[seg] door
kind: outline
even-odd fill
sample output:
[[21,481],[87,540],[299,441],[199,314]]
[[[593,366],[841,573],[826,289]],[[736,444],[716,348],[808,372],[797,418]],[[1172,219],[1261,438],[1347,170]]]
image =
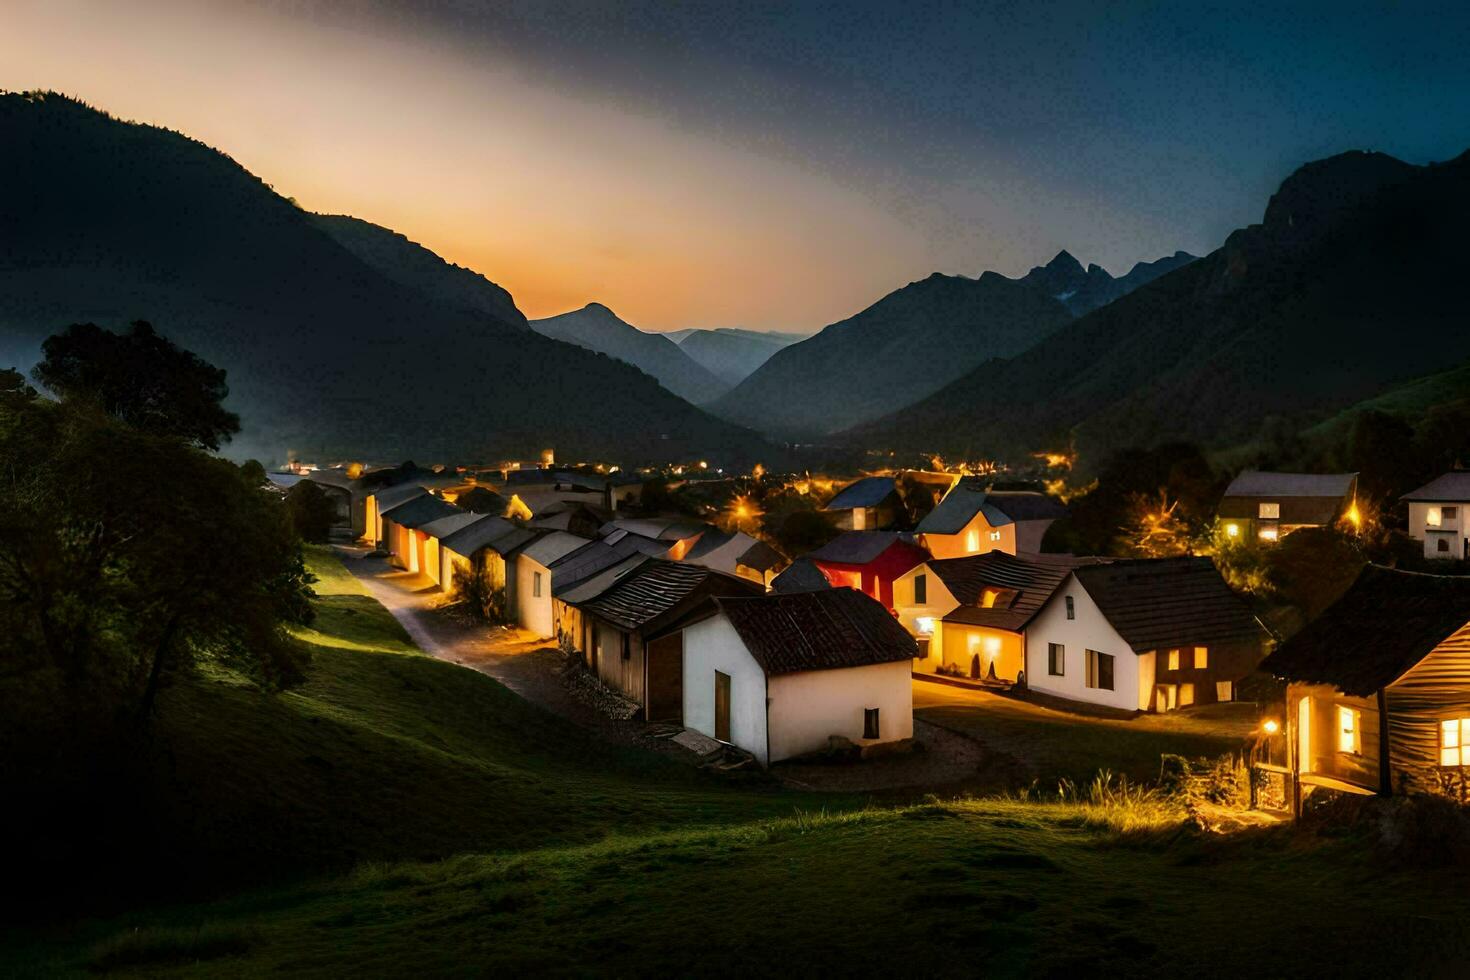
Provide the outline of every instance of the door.
[[1297,773],[1311,772],[1311,707],[1309,698],[1303,697],[1298,701],[1297,716]]
[[646,648],[647,692],[647,720],[682,723],[683,633],[679,632],[651,641]]
[[715,675],[715,696],[714,700],[715,714],[715,739],[725,742],[730,742],[731,677],[716,670]]

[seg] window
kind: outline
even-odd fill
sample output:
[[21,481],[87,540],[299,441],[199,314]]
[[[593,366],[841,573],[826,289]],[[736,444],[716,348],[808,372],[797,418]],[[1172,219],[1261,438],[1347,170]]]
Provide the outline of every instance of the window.
[[1195,646],[1193,652],[1193,665],[1195,669],[1206,669],[1208,666],[1208,648],[1203,646]]
[[1180,661],[1179,655],[1180,651],[1177,649],[1172,649],[1168,651],[1167,666],[1167,670],[1174,671],[1179,669]]
[[989,535],[989,540],[993,542],[1000,542],[1002,537],[1002,532],[998,530],[992,530]]
[[1436,543],[1436,551],[1443,553],[1449,553],[1449,542],[1447,538],[1439,537]]
[[1470,745],[1466,745],[1467,738],[1470,738],[1470,718],[1448,719],[1441,723],[1440,740],[1440,764],[1446,766],[1457,766],[1470,765]]
[[532,588],[533,597],[538,598],[542,597],[543,591],[542,576],[542,572],[533,572],[533,590]]
[[1087,649],[1086,654],[1086,673],[1085,684],[1089,688],[1114,691],[1114,656]]
[[1216,690],[1216,700],[1219,702],[1229,702],[1233,700],[1233,682],[1227,681],[1220,681],[1215,684]]
[[966,550],[972,553],[978,552],[980,547],[979,530],[970,530],[966,537]]
[[1350,708],[1339,706],[1338,711],[1338,750],[1345,753],[1360,754],[1361,750],[1360,729],[1360,712]]
[[1066,618],[1069,620],[1075,620],[1075,609],[1074,598],[1070,595],[1065,597]]
[[1443,521],[1454,521],[1457,517],[1457,507],[1451,506],[1446,506],[1441,508],[1441,513]]
[[880,708],[864,708],[864,739],[878,739],[880,735]]
[[980,605],[983,608],[993,608],[998,594],[995,590],[989,589],[985,589],[982,594]]
[[1235,538],[1239,536],[1239,525],[1234,523],[1230,523],[1226,525],[1226,532],[1228,537]]
[[621,639],[621,659],[627,661],[631,659],[631,642],[628,634],[622,634]]
[[1178,705],[1183,706],[1193,705],[1195,699],[1195,688],[1193,684],[1189,683],[1179,685],[1178,700]]
[[1280,504],[1277,502],[1261,502],[1258,508],[1258,517],[1261,519],[1269,519],[1274,520],[1280,518]]
[[916,631],[922,636],[932,636],[934,629],[934,617],[916,617],[915,622]]
[[1435,506],[1427,507],[1425,521],[1428,526],[1433,527],[1439,527],[1442,523],[1442,508]]
[[1279,537],[1279,530],[1274,526],[1262,527],[1259,532],[1259,536],[1262,540],[1275,542]]
[[927,578],[926,574],[919,574],[914,577],[913,582],[913,601],[915,605],[922,605],[927,604]]
[[863,508],[854,508],[852,512],[852,530],[865,530],[867,525],[866,516],[866,510]]
[[1063,644],[1048,643],[1048,674],[1052,676],[1065,676],[1065,648]]

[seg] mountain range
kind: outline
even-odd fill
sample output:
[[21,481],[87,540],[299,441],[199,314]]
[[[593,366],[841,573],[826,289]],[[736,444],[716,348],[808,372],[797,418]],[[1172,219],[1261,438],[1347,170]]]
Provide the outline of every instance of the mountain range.
[[615,458],[626,464],[692,456],[736,466],[774,458],[772,446],[756,435],[693,407],[632,366],[533,332],[505,290],[388,230],[354,219],[305,212],[221,152],[172,131],[118,120],[68,97],[37,93],[0,95],[0,362],[28,369],[45,337],[76,321],[115,327],[146,318],[164,335],[228,371],[229,407],[242,415],[245,427],[229,452],[277,461],[292,453],[311,458],[495,460],[554,446],[561,458]]
[[820,437],[889,414],[940,389],[986,361],[1019,355],[1068,323],[1079,312],[1106,303],[1193,259],[1183,251],[1152,263],[1140,263],[1126,276],[1117,280],[1095,264],[1086,269],[1066,251],[1017,280],[987,271],[977,279],[936,273],[889,294],[865,310],[775,354],[725,396],[709,405],[719,415],[766,432],[794,438]]
[[1303,166],[1284,181],[1267,205],[1261,223],[1234,231],[1218,249],[1052,332],[1029,350],[986,362],[917,404],[851,430],[845,437],[862,446],[905,447],[963,455],[1003,455],[1072,444],[1083,457],[1097,460],[1113,449],[1184,439],[1218,446],[1250,440],[1271,415],[1303,427],[1410,379],[1440,373],[1465,361],[1463,231],[1470,222],[1470,153],[1446,163],[1415,166],[1380,153],[1350,152]]
[[760,332],[736,328],[715,328],[711,329],[688,329],[664,334],[679,344],[683,351],[723,380],[731,387],[738,384],[755,371],[779,350],[808,338],[810,334],[783,332]]
[[654,378],[668,390],[694,404],[711,402],[729,389],[730,385],[692,357],[665,335],[643,331],[624,321],[605,305],[593,302],[578,310],[547,318],[530,321],[530,328],[542,335],[605,354],[635,367]]

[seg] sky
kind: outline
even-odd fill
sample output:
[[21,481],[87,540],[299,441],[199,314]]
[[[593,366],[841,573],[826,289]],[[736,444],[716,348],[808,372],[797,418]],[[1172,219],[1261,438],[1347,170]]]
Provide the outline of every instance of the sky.
[[309,210],[354,215],[390,227],[505,286],[532,319],[601,301],[644,330],[729,326],[813,332],[930,273],[1019,275],[1063,249],[1116,273],[1179,249],[1206,254],[1234,228],[1259,220],[1271,191],[1300,163],[1350,149],[1377,149],[1422,164],[1470,149],[1470,4],[1270,3],[843,3],[392,0],[233,2],[198,0],[0,0],[0,89],[64,91],[121,117],[174,128],[216,147]]

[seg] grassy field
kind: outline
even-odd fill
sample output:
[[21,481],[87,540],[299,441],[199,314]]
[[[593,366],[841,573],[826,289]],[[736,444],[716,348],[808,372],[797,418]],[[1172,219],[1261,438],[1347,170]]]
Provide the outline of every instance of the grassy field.
[[[943,800],[886,807],[710,780],[661,756],[610,746],[512,695],[488,677],[417,654],[390,615],[358,589],[327,554],[316,552],[320,616],[305,638],[316,657],[307,684],[277,697],[221,680],[170,689],[163,728],[172,758],[177,824],[189,832],[179,854],[223,868],[250,861],[263,880],[208,899],[156,901],[78,921],[0,932],[0,975],[509,974],[976,974],[1292,975],[1448,972],[1468,954],[1461,868],[1405,870],[1385,861],[1361,830],[1316,837],[1285,826],[1219,838],[1188,829],[1182,809],[1153,795]],[[1083,731],[1053,730],[1029,749],[1043,767],[1077,767],[1065,753],[1090,751]]]

